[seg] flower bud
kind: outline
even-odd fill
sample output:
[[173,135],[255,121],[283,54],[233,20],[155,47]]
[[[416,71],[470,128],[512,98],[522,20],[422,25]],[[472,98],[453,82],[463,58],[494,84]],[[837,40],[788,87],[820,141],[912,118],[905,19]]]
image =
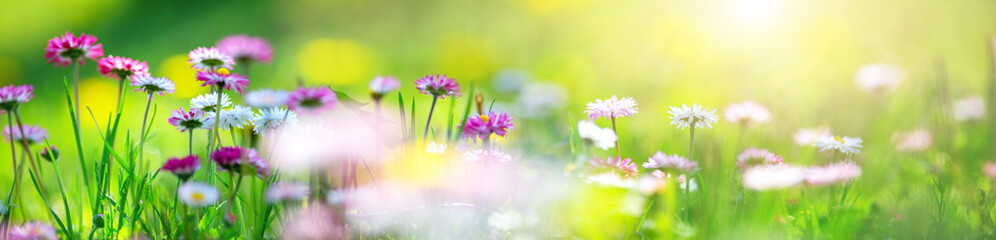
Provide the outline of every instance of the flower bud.
[[59,159],[60,155],[60,153],[57,148],[53,147],[55,146],[49,146],[51,147],[46,147],[41,149],[40,154],[41,157],[46,160],[50,162],[55,162]]
[[104,215],[102,214],[98,214],[93,216],[92,221],[94,228],[103,228],[104,226]]

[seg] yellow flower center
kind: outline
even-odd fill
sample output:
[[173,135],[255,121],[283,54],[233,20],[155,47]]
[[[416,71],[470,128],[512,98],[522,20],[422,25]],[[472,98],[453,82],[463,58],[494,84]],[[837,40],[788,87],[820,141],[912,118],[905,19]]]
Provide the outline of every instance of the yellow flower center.
[[202,202],[205,200],[205,196],[204,194],[199,192],[194,192],[196,193],[192,193],[191,198],[196,202]]
[[834,139],[835,140],[842,144],[844,143],[844,140],[840,137],[835,136]]
[[480,115],[480,119],[484,122],[489,122],[490,119],[488,115]]
[[224,75],[226,75],[230,74],[230,71],[226,68],[219,68],[217,71],[217,73]]

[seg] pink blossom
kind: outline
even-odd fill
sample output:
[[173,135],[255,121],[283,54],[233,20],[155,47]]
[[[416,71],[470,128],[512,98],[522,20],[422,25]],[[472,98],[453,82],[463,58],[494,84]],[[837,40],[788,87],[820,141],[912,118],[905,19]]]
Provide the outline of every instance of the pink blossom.
[[925,150],[932,145],[932,136],[930,132],[924,129],[918,129],[908,132],[898,132],[893,135],[892,141],[897,152],[913,152]]
[[53,63],[59,67],[67,66],[72,64],[74,60],[81,65],[85,65],[85,59],[88,58],[95,61],[103,57],[104,53],[101,43],[97,43],[97,37],[83,33],[78,37],[67,31],[64,35],[55,37],[49,41],[45,51],[44,57],[46,58],[48,63]]
[[288,107],[292,110],[299,113],[306,114],[310,113],[315,114],[324,112],[334,110],[337,102],[337,96],[335,92],[328,88],[324,87],[314,87],[308,88],[300,87],[295,91],[291,92],[287,102]]
[[637,165],[628,158],[624,159],[620,157],[609,157],[605,159],[601,159],[593,156],[591,160],[588,161],[589,165],[588,169],[591,174],[613,173],[617,174],[621,177],[628,179],[631,179],[637,176],[638,172]]
[[686,173],[694,172],[697,168],[698,164],[683,157],[676,155],[667,155],[659,151],[658,151],[643,164],[643,167],[647,169],[658,169],[675,172]]
[[219,72],[197,72],[196,79],[204,82],[201,86],[210,86],[212,85],[237,92],[241,94],[248,87],[249,81],[248,77],[236,73],[226,74],[227,70]]
[[854,163],[849,161],[845,161],[824,166],[810,167],[805,170],[805,181],[811,185],[824,185],[847,182],[861,176],[861,168]]
[[420,93],[433,96],[441,99],[448,96],[455,97],[461,96],[459,84],[455,80],[444,75],[425,75],[427,76],[417,79],[414,84],[415,84]]
[[184,111],[181,107],[181,109],[172,111],[172,116],[167,120],[170,124],[176,127],[182,132],[183,132],[200,128],[210,128],[214,118],[207,116],[203,110],[193,108],[188,111]]
[[111,56],[103,58],[98,61],[98,69],[100,73],[109,78],[120,80],[127,78],[133,75],[140,76],[149,75],[149,69],[146,62],[123,57]]
[[514,123],[512,123],[512,118],[508,116],[508,114],[504,112],[498,113],[492,111],[485,115],[473,115],[468,118],[464,128],[463,135],[464,137],[471,138],[475,140],[480,139],[489,139],[492,133],[499,136],[506,136],[508,130],[514,129]]
[[260,37],[251,37],[247,35],[232,35],[219,40],[216,44],[216,48],[221,52],[228,55],[237,60],[265,63],[269,63],[272,59],[273,55],[273,50],[269,42]]
[[752,101],[746,101],[748,102],[735,103],[730,105],[724,109],[724,119],[728,122],[745,126],[752,126],[770,121],[771,114],[767,108],[760,104]]
[[[47,135],[47,131],[44,129],[36,125],[20,125],[20,127],[16,126],[5,126],[2,133],[5,138],[9,141],[13,140],[18,143],[22,143],[22,139],[26,138],[29,144],[35,143],[42,142]],[[23,130],[23,136],[22,133],[22,128]]]
[[12,84],[4,87],[0,88],[0,107],[4,110],[10,111],[14,109],[19,105],[27,102],[34,97],[33,92],[33,86],[29,85],[23,85],[17,86]]
[[620,99],[614,95],[609,99],[603,100],[597,99],[593,102],[587,103],[585,112],[588,116],[588,119],[592,121],[602,117],[609,118],[615,118],[632,116],[633,114],[638,113],[637,103],[633,98],[627,97]]
[[759,165],[766,164],[778,165],[783,163],[782,157],[771,152],[765,149],[760,149],[751,147],[747,149],[743,152],[738,155],[736,164],[742,173],[746,168],[747,168]]
[[197,155],[191,155],[181,158],[171,158],[166,161],[160,169],[171,172],[179,178],[184,181],[188,180],[201,166],[199,158]]

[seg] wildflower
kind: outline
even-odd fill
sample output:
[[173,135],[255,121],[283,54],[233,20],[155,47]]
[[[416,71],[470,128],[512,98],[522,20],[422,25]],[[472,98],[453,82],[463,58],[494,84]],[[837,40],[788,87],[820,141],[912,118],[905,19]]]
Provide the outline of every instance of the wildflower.
[[991,162],[986,162],[983,167],[983,173],[989,178],[993,180],[996,180],[996,162],[989,161]]
[[217,202],[219,197],[219,194],[216,188],[206,184],[197,182],[190,181],[184,183],[178,187],[178,194],[180,199],[189,206],[194,207],[203,207],[211,205]]
[[511,162],[511,156],[499,150],[495,149],[474,149],[476,150],[467,151],[464,155],[464,161],[476,163],[498,163],[503,164]]
[[668,179],[674,179],[677,184],[682,190],[686,190],[686,185],[689,192],[697,190],[697,185],[694,180],[689,178],[684,174],[679,175],[675,178],[672,174],[659,170],[654,170],[651,174],[654,178],[663,179],[661,180]]
[[978,95],[973,95],[957,100],[953,103],[954,115],[954,119],[960,121],[971,121],[984,119],[986,115],[986,107],[984,98]]
[[803,181],[804,174],[802,168],[785,165],[759,165],[761,166],[751,167],[744,171],[742,179],[745,188],[761,191],[788,188],[796,185]]
[[925,150],[931,146],[932,142],[932,136],[930,132],[924,129],[917,129],[909,132],[898,132],[893,135],[892,140],[895,150],[901,152],[912,152]]
[[41,158],[46,160],[50,162],[57,162],[60,157],[60,153],[58,149],[54,146],[48,146],[50,147],[45,147],[41,149],[39,154]]
[[443,144],[438,144],[433,141],[428,142],[425,152],[426,151],[427,153],[439,155],[445,153],[446,149],[447,149],[447,145]]
[[604,117],[608,119],[615,118],[632,116],[633,114],[638,113],[637,103],[632,97],[626,97],[619,99],[614,95],[609,99],[603,100],[597,99],[593,102],[589,102],[586,106],[585,112],[588,116],[588,120],[594,121],[599,118]]
[[144,91],[148,94],[157,94],[161,95],[170,94],[174,93],[175,89],[175,84],[167,78],[163,77],[153,77],[146,75],[141,76],[136,76],[131,79],[131,86],[139,87],[133,91]]
[[741,153],[736,157],[737,161],[736,163],[741,172],[742,172],[747,168],[753,167],[759,165],[778,165],[783,164],[782,157],[764,149],[760,149],[751,147],[747,149]]
[[514,126],[512,122],[512,118],[508,116],[508,114],[504,112],[498,113],[492,111],[485,115],[470,116],[465,124],[463,136],[469,138],[473,138],[474,140],[481,139],[489,139],[492,133],[498,136],[506,137],[508,130],[513,130]]
[[643,167],[647,169],[661,169],[667,171],[683,173],[690,173],[697,170],[698,164],[683,157],[676,155],[667,155],[659,151],[658,151],[643,164]]
[[219,108],[225,108],[231,106],[232,102],[227,94],[221,93],[220,107],[218,101],[218,92],[213,92],[200,95],[190,100],[191,109],[198,109],[205,112],[215,112]]
[[887,64],[868,64],[860,68],[856,74],[855,81],[858,86],[862,91],[875,96],[890,92],[895,90],[905,76],[905,73],[899,67]]
[[461,96],[459,84],[455,80],[444,75],[425,75],[427,76],[417,79],[414,83],[420,93],[442,99],[448,96],[453,97],[457,97]]
[[794,136],[795,142],[800,146],[811,146],[815,144],[819,139],[826,137],[832,137],[831,133],[830,128],[826,127],[816,127],[818,128],[804,129],[799,129]]
[[64,35],[55,37],[49,41],[45,51],[44,57],[46,58],[48,63],[53,63],[59,67],[71,65],[74,61],[81,65],[85,65],[85,59],[88,58],[96,61],[104,55],[102,44],[97,43],[97,37],[90,35],[82,34],[78,37],[67,31]]
[[270,186],[266,192],[266,198],[268,203],[275,203],[285,201],[295,201],[303,199],[310,194],[310,187],[306,184],[294,182],[289,183],[287,182],[281,182]]
[[183,181],[187,181],[201,166],[199,157],[195,155],[191,155],[181,158],[171,158],[166,161],[161,168],[163,170],[168,171],[175,175]]
[[391,76],[377,76],[369,83],[369,87],[371,94],[374,99],[380,99],[388,93],[397,89],[400,87],[400,83],[395,77]]
[[256,108],[274,108],[286,105],[288,99],[290,95],[287,91],[280,90],[262,89],[260,90],[252,91],[245,94],[243,97],[244,102],[249,106]]
[[223,53],[214,47],[209,48],[203,47],[199,47],[188,54],[190,64],[192,64],[192,68],[202,71],[214,71],[221,68],[231,69],[235,63],[231,56]]
[[323,87],[309,88],[300,87],[295,91],[291,92],[290,96],[287,101],[288,108],[296,112],[304,114],[316,114],[321,112],[334,110],[337,103],[337,96],[335,92],[328,88]]
[[109,78],[120,80],[123,80],[132,76],[142,76],[149,75],[149,70],[146,62],[123,57],[117,57],[112,55],[107,57],[103,58],[98,61],[98,69],[100,73]]
[[611,148],[617,140],[616,134],[610,128],[601,128],[591,121],[579,121],[577,128],[578,134],[581,139],[587,143],[604,150]]
[[692,127],[711,129],[713,125],[718,122],[718,117],[715,112],[715,110],[711,110],[707,107],[703,107],[694,103],[691,107],[684,105],[680,107],[672,106],[668,113],[672,115],[671,120],[671,125],[674,125],[681,129]]
[[176,127],[182,132],[183,132],[200,128],[207,129],[214,123],[214,119],[206,114],[202,109],[192,108],[188,111],[184,111],[181,107],[181,109],[172,111],[172,116],[167,120],[170,124]]
[[218,87],[221,89],[231,90],[241,94],[248,87],[249,81],[248,77],[235,73],[230,73],[227,69],[223,68],[215,72],[198,72],[196,76],[196,80],[205,82],[201,86],[209,86],[213,85]]
[[628,158],[624,159],[620,157],[609,157],[603,160],[593,156],[591,160],[589,160],[589,172],[594,174],[603,173],[613,173],[625,179],[631,179],[637,176],[638,172],[637,165]]
[[33,86],[29,85],[24,85],[16,86],[12,84],[4,87],[0,88],[0,108],[7,111],[12,111],[18,107],[19,105],[27,102],[34,97],[33,92]]
[[[249,107],[238,105],[233,105],[232,107],[223,109],[219,113],[215,112],[206,112],[205,115],[209,118],[217,120],[219,129],[224,130],[232,128],[241,128],[245,125],[249,124],[252,119],[253,119],[254,115],[253,111]],[[220,117],[216,117],[217,114]]]
[[762,105],[751,101],[746,102],[736,103],[730,105],[724,109],[724,119],[728,122],[745,126],[752,126],[770,121],[770,111]]
[[567,102],[568,94],[566,89],[562,85],[550,82],[532,82],[525,85],[520,94],[518,95],[517,100],[521,108],[522,115],[527,117],[538,118],[549,116],[564,108]]
[[268,63],[272,60],[273,50],[269,42],[260,37],[251,37],[247,35],[233,35],[220,39],[215,45],[220,52],[226,54],[239,61],[246,62],[253,62]]
[[298,121],[296,113],[283,108],[270,108],[268,109],[262,109],[252,120],[253,130],[258,135],[262,135],[268,131],[279,127],[286,123],[294,124]]
[[819,148],[821,152],[828,150],[836,150],[842,153],[847,154],[855,154],[860,153],[860,149],[862,148],[862,139],[858,137],[849,137],[828,136],[820,138],[814,145]]
[[10,229],[8,234],[10,240],[57,240],[59,237],[54,227],[41,222],[28,222],[19,226],[15,226]]
[[[23,139],[27,139],[28,144],[34,144],[32,143],[42,142],[47,135],[47,131],[44,129],[36,125],[20,125],[20,127],[16,126],[5,126],[3,132],[3,137],[10,141],[21,143]],[[23,130],[23,136],[22,133],[22,128]]]
[[[244,148],[236,146],[229,146],[227,147],[222,147],[211,153],[210,158],[219,165],[219,168],[228,171],[244,174],[254,173],[263,176],[268,175],[268,166],[258,154],[257,150],[250,148]],[[249,172],[248,170],[254,170],[253,172]]]
[[861,168],[852,162],[846,161],[827,165],[828,166],[810,167],[805,170],[805,181],[811,185],[825,185],[850,181],[861,176]]

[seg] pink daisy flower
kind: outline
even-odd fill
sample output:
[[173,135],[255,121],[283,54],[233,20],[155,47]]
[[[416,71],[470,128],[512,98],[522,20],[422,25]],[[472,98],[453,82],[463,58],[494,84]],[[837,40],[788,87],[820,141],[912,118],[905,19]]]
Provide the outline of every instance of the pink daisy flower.
[[849,161],[835,163],[825,166],[810,167],[805,170],[805,181],[811,185],[824,185],[847,182],[861,176],[862,173],[861,168],[854,163]]
[[199,158],[197,155],[191,155],[181,158],[171,158],[167,160],[161,168],[163,170],[168,171],[175,175],[183,181],[187,181],[201,166]]
[[[32,144],[38,142],[42,142],[47,135],[47,131],[44,129],[36,125],[22,125],[21,128],[15,126],[8,126],[4,127],[2,134],[9,141],[22,142],[22,139],[27,139],[28,144]],[[23,128],[23,136],[20,129]]]
[[745,188],[755,190],[761,191],[781,189],[787,188],[795,186],[803,181],[805,174],[802,168],[781,164],[783,165],[762,165],[748,168],[742,175],[742,183]]
[[917,129],[909,132],[898,132],[893,135],[892,140],[895,150],[899,152],[914,152],[926,150],[928,148],[932,145],[932,135],[927,129]]
[[139,87],[133,91],[144,91],[148,94],[157,94],[161,96],[167,94],[171,94],[175,92],[175,84],[170,80],[164,77],[154,77],[147,75],[142,76],[136,76],[131,79],[131,86]]
[[730,105],[724,109],[724,119],[728,122],[744,126],[751,126],[763,123],[769,122],[771,116],[769,110],[761,104],[750,101],[745,102],[735,103]]
[[455,97],[461,96],[459,84],[455,80],[444,75],[425,75],[427,76],[417,79],[414,83],[420,93],[433,96],[441,99],[448,96]]
[[21,104],[28,102],[33,96],[33,86],[29,85],[24,85],[16,86],[12,84],[4,87],[0,88],[0,107],[4,110],[11,111]]
[[676,155],[667,155],[659,151],[658,151],[643,164],[643,167],[647,169],[660,169],[668,171],[683,173],[690,173],[696,171],[698,166],[697,162],[690,161],[683,157]]
[[609,157],[604,160],[594,156],[589,161],[588,171],[593,174],[612,173],[618,174],[621,177],[628,179],[638,176],[638,170],[636,164],[632,162],[630,158],[623,159],[620,157]]
[[225,69],[221,69],[217,72],[203,71],[197,73],[196,78],[199,81],[203,81],[202,86],[209,86],[213,85],[225,89],[237,92],[241,94],[248,87],[249,81],[248,77],[234,73],[230,73]]
[[738,155],[736,164],[742,173],[746,168],[755,166],[768,164],[771,165],[776,165],[783,164],[783,160],[781,156],[775,154],[765,149],[760,149],[751,147],[747,149],[743,152]]
[[111,56],[103,58],[98,61],[98,69],[100,73],[109,78],[121,80],[133,76],[143,76],[149,74],[149,70],[146,62],[123,57]]
[[167,120],[170,124],[178,128],[182,132],[183,132],[200,128],[205,129],[210,128],[213,123],[213,119],[205,114],[202,110],[193,108],[188,111],[184,111],[181,107],[181,109],[173,111],[171,117]]
[[209,48],[203,47],[199,47],[188,53],[189,63],[192,64],[192,68],[204,71],[214,71],[221,68],[232,69],[235,63],[233,58],[229,55],[223,53],[214,47]]
[[210,158],[219,165],[219,168],[227,171],[231,171],[242,174],[249,174],[243,170],[251,170],[248,168],[243,167],[245,166],[251,166],[254,173],[263,176],[269,175],[269,167],[258,154],[257,150],[250,148],[245,148],[237,146],[229,146],[227,147],[221,147],[210,154]]
[[55,66],[61,67],[70,65],[75,61],[81,65],[85,65],[85,59],[88,58],[96,61],[104,55],[102,44],[97,43],[97,37],[90,35],[82,34],[78,37],[67,31],[64,35],[55,37],[50,40],[45,50],[44,56],[49,64],[54,62]]
[[328,88],[322,87],[315,87],[307,88],[301,87],[291,93],[287,101],[287,105],[292,110],[304,114],[316,114],[326,111],[330,111],[334,109],[337,102],[337,96],[335,92]]
[[475,115],[468,118],[464,128],[463,137],[472,138],[476,141],[478,139],[489,139],[492,133],[502,137],[506,136],[508,131],[514,128],[514,124],[512,123],[512,119],[506,112],[497,113],[493,111],[485,115]]
[[217,49],[222,53],[226,54],[237,60],[247,62],[253,62],[268,63],[272,60],[273,50],[269,42],[260,37],[251,37],[247,35],[231,35],[220,40],[215,44]]
[[995,180],[996,180],[996,162],[994,162],[990,161],[985,163],[982,169],[984,174],[989,178]]
[[40,222],[28,222],[21,225],[12,227],[9,231],[8,236],[10,240],[53,240],[60,239],[55,229],[50,225]]
[[400,87],[400,83],[395,77],[391,76],[377,76],[370,82],[369,87],[370,91],[374,99],[379,99],[388,93],[397,89]]
[[587,103],[585,112],[588,116],[588,119],[593,121],[603,117],[610,119],[611,118],[615,118],[632,116],[633,114],[638,113],[637,103],[633,98],[627,97],[620,99],[614,95],[609,99],[603,100],[597,99],[593,102]]

